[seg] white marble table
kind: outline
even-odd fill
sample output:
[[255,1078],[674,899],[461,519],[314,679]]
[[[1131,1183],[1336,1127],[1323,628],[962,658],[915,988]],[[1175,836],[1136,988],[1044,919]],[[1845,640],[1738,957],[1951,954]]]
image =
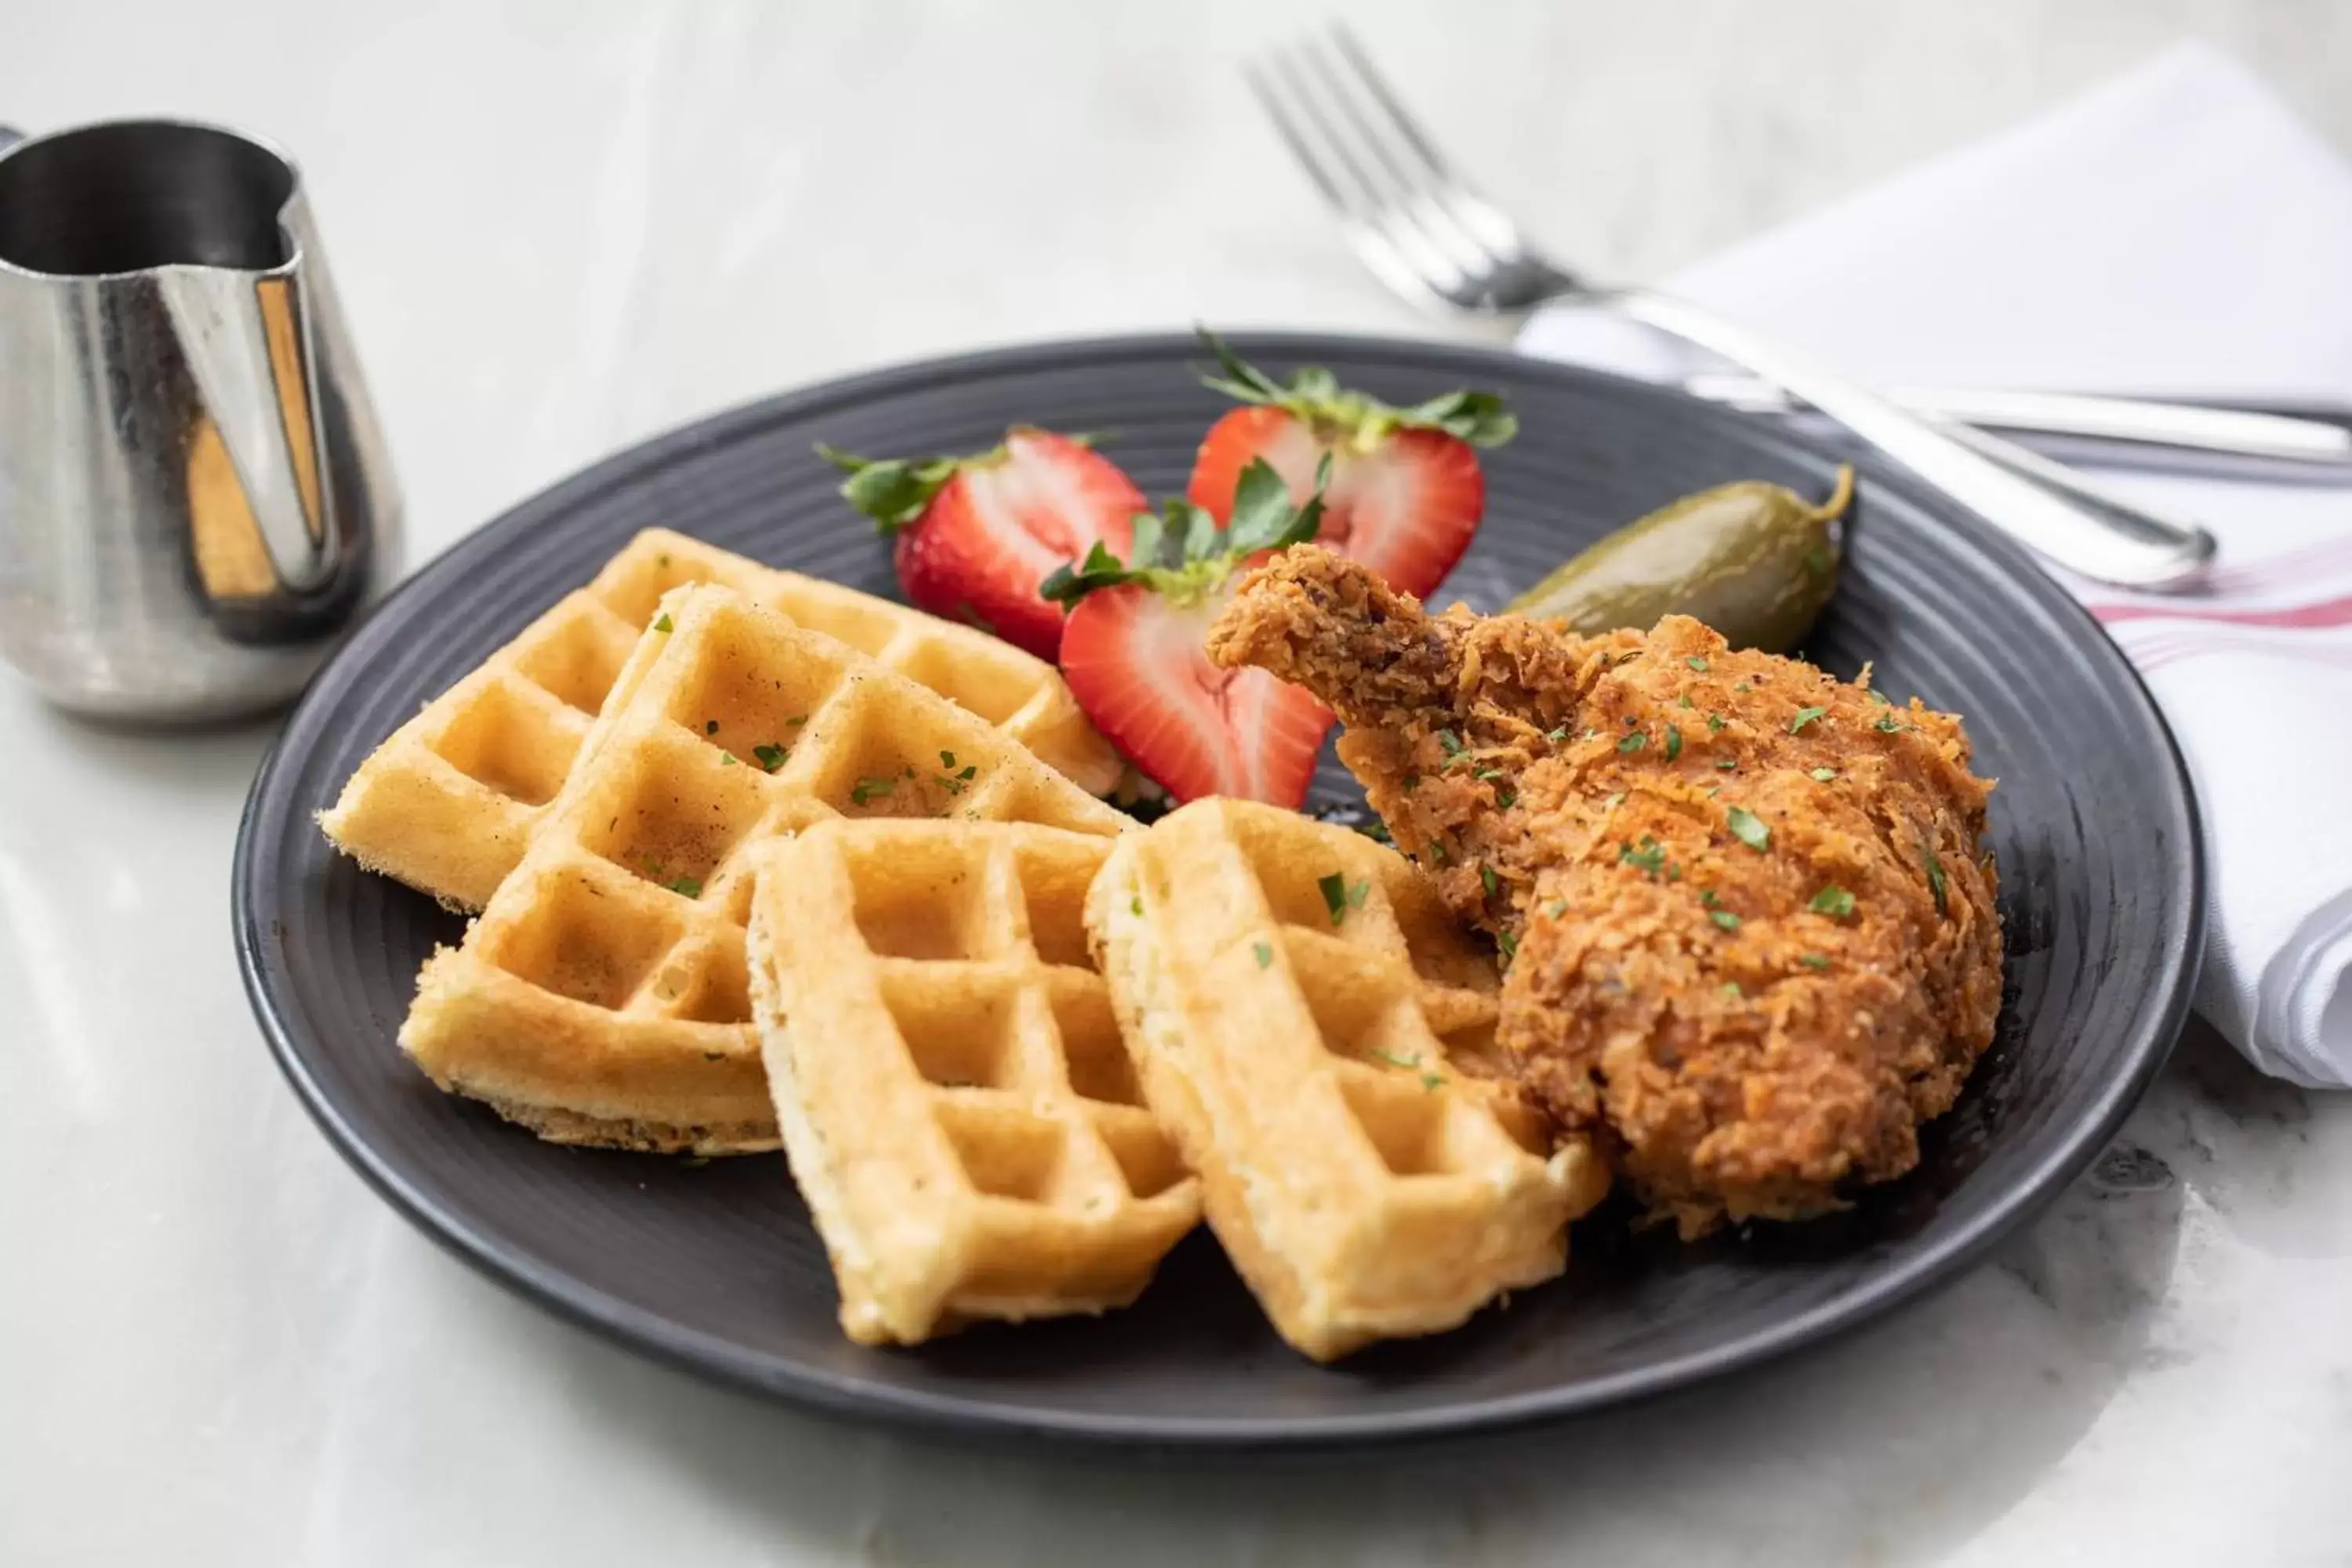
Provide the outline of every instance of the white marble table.
[[[0,682],[0,1563],[378,1564],[1155,1563],[2333,1563],[2352,1559],[2352,1105],[2259,1081],[2218,1040],[2194,1035],[2097,1175],[1955,1288],[1836,1346],[1724,1386],[1456,1460],[1170,1471],[1082,1466],[914,1443],[761,1406],[625,1356],[503,1295],[396,1220],[332,1156],[277,1078],[250,1023],[229,955],[226,889],[235,816],[265,734],[135,739],[66,722]],[[1353,271],[1253,117],[1231,62],[1316,12],[1292,4],[545,6],[16,4],[0,15],[0,117],[36,127],[142,110],[224,117],[278,136],[302,156],[407,485],[414,561],[583,460],[718,405],[876,361],[1017,337],[1214,321],[1427,330]],[[2194,29],[2244,55],[2346,142],[2352,12],[2318,4],[1978,4],[1931,18],[1916,6],[1549,5],[1436,8],[1351,5],[1363,35],[1496,192],[1597,266],[1654,271],[2009,118]]]

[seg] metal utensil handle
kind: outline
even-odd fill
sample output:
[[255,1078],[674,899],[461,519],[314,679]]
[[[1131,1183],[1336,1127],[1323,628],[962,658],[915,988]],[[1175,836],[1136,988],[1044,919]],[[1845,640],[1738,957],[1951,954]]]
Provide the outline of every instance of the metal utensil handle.
[[2088,508],[2154,521],[2184,540],[2210,537],[2201,526],[2178,514],[2126,499],[2091,478],[2028,448],[1959,422],[1936,418],[1931,421],[1943,434],[2021,476],[2047,487]]
[[2352,464],[2352,432],[2338,426],[2269,413],[2094,395],[1991,389],[1896,386],[1885,389],[1888,396],[1916,410],[1980,427],[2106,438],[2119,441],[2315,463]]
[[26,139],[26,134],[5,123],[0,123],[0,152],[4,152],[11,145]]
[[1601,299],[1626,314],[1687,340],[1778,384],[2024,543],[2074,572],[2105,582],[2145,588],[2178,585],[2198,575],[2216,552],[2210,533],[2157,517],[2114,499],[2076,489],[2063,493],[1995,458],[2018,448],[1993,437],[1979,435],[1965,446],[1942,428],[1832,372],[1812,365],[1693,305],[1644,289],[1606,291]]
[[[2078,437],[2127,444],[2352,468],[2352,427],[2320,418],[2255,409],[2088,394],[1903,384],[1880,388],[1888,399],[1916,412],[1984,428],[2032,435]],[[1691,376],[1685,387],[1695,395],[1754,412],[1786,414],[1802,406],[1777,385],[1748,374],[1715,374]]]

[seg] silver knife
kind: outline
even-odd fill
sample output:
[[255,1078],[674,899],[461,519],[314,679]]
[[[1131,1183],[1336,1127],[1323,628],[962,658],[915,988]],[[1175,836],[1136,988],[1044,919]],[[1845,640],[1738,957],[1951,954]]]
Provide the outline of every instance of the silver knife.
[[[2352,468],[2352,409],[2343,422],[2251,409],[2074,393],[1906,385],[1883,388],[1883,395],[1906,407],[1948,422],[2014,433],[2064,436]],[[1693,395],[1753,412],[1793,414],[1804,406],[1783,390],[1761,379],[1733,374],[1709,374],[1691,377],[1683,384]]]

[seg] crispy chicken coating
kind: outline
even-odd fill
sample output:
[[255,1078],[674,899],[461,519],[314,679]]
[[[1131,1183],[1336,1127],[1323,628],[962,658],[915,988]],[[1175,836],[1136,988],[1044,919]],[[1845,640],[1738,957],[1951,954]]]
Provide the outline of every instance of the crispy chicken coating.
[[1310,546],[1282,554],[1245,581],[1211,634],[1210,657],[1223,667],[1255,665],[1314,691],[1348,726],[1339,749],[1402,847],[1423,863],[1461,916],[1496,933],[1508,961],[1499,1043],[1529,1089],[1571,1131],[1595,1134],[1654,1216],[1696,1237],[1727,1219],[1802,1217],[1839,1206],[1841,1188],[1899,1176],[1918,1161],[1917,1125],[1948,1109],[1992,1034],[2002,986],[1994,868],[1981,842],[1990,783],[1972,774],[1961,721],[1916,702],[1902,707],[1797,660],[1729,648],[1696,620],[1670,616],[1651,632],[1580,637],[1539,622],[1454,610],[1433,616],[1360,567]]

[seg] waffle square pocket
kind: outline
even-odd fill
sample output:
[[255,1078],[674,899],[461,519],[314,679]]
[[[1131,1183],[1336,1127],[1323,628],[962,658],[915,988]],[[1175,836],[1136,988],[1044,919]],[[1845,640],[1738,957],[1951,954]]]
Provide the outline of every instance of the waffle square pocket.
[[667,595],[616,677],[609,700],[525,854],[457,948],[441,950],[425,964],[400,1043],[433,1079],[557,1141],[711,1152],[774,1147],[777,1132],[750,1019],[744,941],[756,847],[835,817],[912,817],[964,824],[1015,820],[1108,838],[1128,822],[983,719],[828,636],[807,630],[728,588],[700,585]]
[[1099,1311],[1130,1302],[1199,1214],[1198,1187],[1141,1097],[1108,998],[1085,943],[1082,900],[1111,840],[1025,823],[834,821],[762,847],[751,924],[751,988],[782,1141],[835,1269],[844,1331],[856,1342],[914,1343],[966,1322]]
[[[1053,666],[984,633],[839,585],[772,568],[663,529],[637,534],[585,588],[569,595],[387,738],[358,768],[320,823],[327,837],[370,869],[385,873],[460,910],[480,910],[520,859],[566,778],[629,653],[667,593],[681,585],[721,584],[809,629],[834,638],[977,715],[1095,795],[1108,792],[1121,773],[1119,758],[1087,721]],[[756,741],[722,730],[714,737],[745,753]]]
[[1202,1181],[1208,1222],[1286,1341],[1316,1359],[1333,1359],[1376,1339],[1448,1330],[1499,1294],[1556,1277],[1566,1265],[1566,1225],[1598,1202],[1608,1184],[1600,1158],[1580,1141],[1552,1151],[1545,1125],[1491,1069],[1498,984],[1493,957],[1454,922],[1417,869],[1398,854],[1350,831],[1253,803],[1206,799],[1114,846],[1088,897],[1088,923],[1148,1102]]

